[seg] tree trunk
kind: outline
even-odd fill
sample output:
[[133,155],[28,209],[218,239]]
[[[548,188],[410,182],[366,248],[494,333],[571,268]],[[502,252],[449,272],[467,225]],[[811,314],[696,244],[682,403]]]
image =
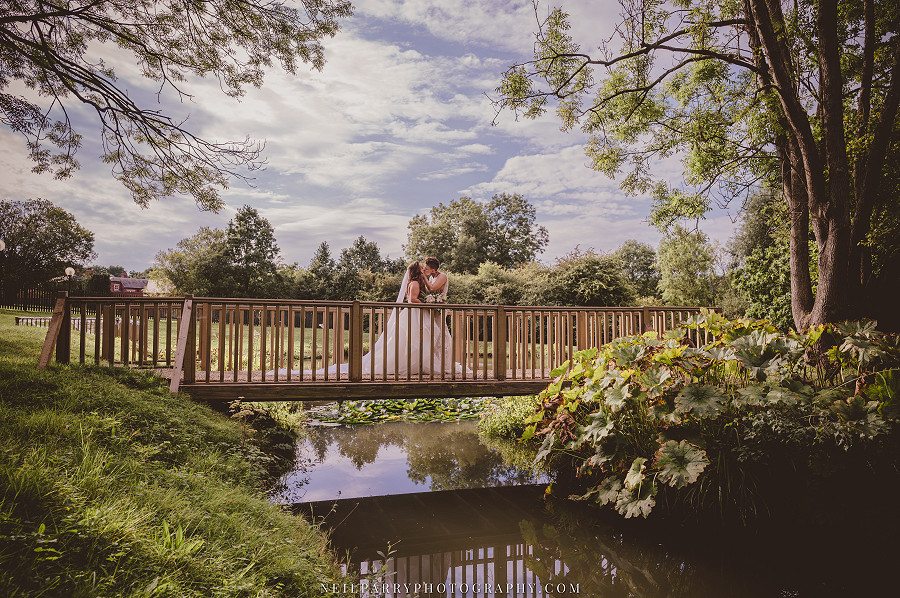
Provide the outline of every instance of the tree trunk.
[[[793,318],[799,330],[845,317],[848,310],[846,289],[849,260],[850,222],[849,216],[850,176],[844,134],[842,88],[837,27],[836,0],[820,0],[817,21],[819,29],[819,55],[821,91],[820,115],[825,138],[821,150],[817,145],[808,114],[800,101],[790,51],[779,33],[787,29],[779,0],[746,0],[745,9],[751,39],[756,39],[767,66],[768,82],[777,91],[784,119],[786,142],[778,151],[782,164],[782,186],[790,213],[790,258]],[[819,250],[819,280],[814,298],[808,267],[808,231],[811,223]]]

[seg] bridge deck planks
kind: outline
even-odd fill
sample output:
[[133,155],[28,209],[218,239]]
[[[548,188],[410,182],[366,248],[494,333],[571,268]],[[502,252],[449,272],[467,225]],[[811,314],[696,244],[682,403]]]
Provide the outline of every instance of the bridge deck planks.
[[411,381],[349,382],[345,381],[313,382],[233,382],[182,384],[179,388],[197,400],[212,401],[231,401],[239,398],[250,401],[378,399],[438,398],[537,394],[549,384],[548,380],[513,380],[499,381],[490,379],[473,381]]
[[[197,371],[194,383],[180,383],[179,388],[197,400],[212,401],[232,401],[239,398],[250,401],[312,400],[442,398],[484,396],[501,396],[535,394],[546,388],[551,381],[548,371],[545,378],[531,378],[532,370],[507,371],[505,380],[497,380],[490,369],[485,379],[480,371],[476,380],[468,373],[466,379],[446,380],[424,378],[419,381],[417,374],[409,379],[377,376],[372,380],[365,376],[361,382],[350,382],[346,373],[336,379],[332,373],[327,381],[318,373],[314,379],[310,372],[305,372],[302,378],[296,373],[292,373],[290,381],[284,371],[276,377],[273,370],[268,370],[265,382],[260,371],[255,371],[249,381],[246,370],[239,372],[236,381],[233,371],[226,371],[220,379],[220,371],[210,371],[210,382],[206,382],[206,371]],[[173,371],[163,368],[153,370],[163,377],[170,378]]]

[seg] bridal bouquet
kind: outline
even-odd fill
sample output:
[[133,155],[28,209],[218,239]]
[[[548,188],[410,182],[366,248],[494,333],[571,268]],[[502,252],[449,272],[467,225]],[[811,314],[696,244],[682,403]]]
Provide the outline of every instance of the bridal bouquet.
[[437,293],[429,293],[431,294],[426,294],[425,299],[425,303],[444,303],[445,301],[443,294]]

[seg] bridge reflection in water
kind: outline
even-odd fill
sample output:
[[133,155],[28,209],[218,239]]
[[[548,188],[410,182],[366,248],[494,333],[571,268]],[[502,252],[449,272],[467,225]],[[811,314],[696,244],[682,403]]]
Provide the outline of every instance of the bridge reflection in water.
[[[295,504],[295,511],[322,521],[331,532],[331,545],[342,559],[347,574],[388,589],[384,594],[356,590],[352,595],[396,598],[417,595],[421,598],[501,596],[523,598],[570,596],[609,598],[637,596],[644,598],[745,598],[783,595],[820,597],[821,593],[806,592],[819,577],[794,570],[772,546],[722,535],[714,543],[686,528],[671,534],[641,522],[624,521],[613,513],[585,512],[564,501],[553,501],[551,510],[544,508],[542,484],[397,495]],[[395,552],[385,561],[389,543]]]
[[[541,553],[528,539],[535,540],[534,522],[547,518],[541,499],[545,485],[531,485],[372,497],[298,504],[295,509],[315,518],[324,514],[324,525],[331,530],[331,546],[340,555],[347,555],[345,571],[359,574],[368,584],[387,590],[385,596],[474,596],[478,595],[541,596],[580,593],[578,582],[568,579],[570,571],[561,557]],[[393,552],[387,562],[383,557],[389,546]],[[553,584],[550,592],[545,591],[544,584]]]

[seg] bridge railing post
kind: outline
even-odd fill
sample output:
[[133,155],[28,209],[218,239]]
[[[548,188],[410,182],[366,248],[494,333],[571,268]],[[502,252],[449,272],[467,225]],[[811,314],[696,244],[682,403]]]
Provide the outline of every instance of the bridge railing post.
[[642,306],[642,331],[644,333],[653,331],[655,328],[654,323],[652,320],[651,309],[647,306]]
[[62,299],[63,303],[63,308],[56,346],[56,362],[68,364],[70,362],[71,348],[71,305],[68,299],[68,291],[59,291],[56,299]]
[[350,382],[358,382],[362,380],[363,312],[360,301],[353,301],[350,311],[349,328],[349,352],[348,359],[349,365],[348,370]]
[[[67,292],[63,291],[58,293],[54,309],[39,359],[38,364],[38,369],[45,369],[49,364],[54,347],[56,348],[56,353],[57,361],[60,362],[60,358],[61,326],[63,326],[63,320],[67,305]],[[66,347],[66,355],[68,355],[68,347]],[[66,322],[69,327],[70,323]]]
[[507,372],[507,317],[505,307],[501,305],[497,307],[494,319],[493,344],[493,354],[494,376],[495,380],[505,380]]
[[576,345],[576,350],[581,351],[588,348],[587,319],[587,314],[583,311],[578,311],[576,314],[576,336],[577,340]]
[[194,383],[195,367],[194,360],[196,359],[194,334],[193,295],[187,295],[184,300],[179,319],[175,357],[171,373],[170,386],[170,392],[174,393],[178,392],[181,382],[182,370],[184,373],[184,383]]

